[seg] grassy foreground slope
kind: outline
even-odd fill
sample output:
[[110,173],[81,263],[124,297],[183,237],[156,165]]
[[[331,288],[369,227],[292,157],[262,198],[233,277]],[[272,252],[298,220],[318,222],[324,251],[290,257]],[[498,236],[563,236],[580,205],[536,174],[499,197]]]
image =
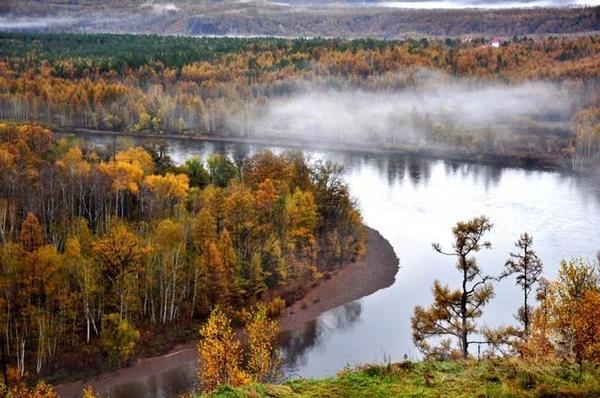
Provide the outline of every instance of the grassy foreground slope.
[[357,370],[346,370],[335,377],[319,380],[310,379],[290,381],[280,385],[251,385],[236,389],[227,386],[209,397],[223,398],[270,397],[286,398],[292,397],[462,397],[600,397],[600,369],[592,367],[584,369],[581,375],[576,365],[549,361],[529,362],[513,359],[500,359],[479,361],[429,361],[417,363],[406,362],[388,365],[370,365]]

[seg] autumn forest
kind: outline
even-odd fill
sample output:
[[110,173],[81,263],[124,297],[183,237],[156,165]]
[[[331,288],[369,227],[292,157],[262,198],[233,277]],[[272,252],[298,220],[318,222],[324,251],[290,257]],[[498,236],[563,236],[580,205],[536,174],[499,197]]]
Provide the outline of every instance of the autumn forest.
[[[340,396],[437,396],[470,381],[468,396],[593,396],[600,391],[600,254],[569,256],[548,266],[541,257],[572,240],[571,250],[587,250],[599,240],[585,228],[595,224],[598,191],[594,189],[600,164],[600,37],[596,34],[561,36],[468,37],[389,40],[315,38],[307,39],[0,32],[0,392],[7,397],[57,398],[55,387],[140,364],[144,358],[177,354],[181,344],[194,344],[194,381],[185,396],[323,396],[333,391]],[[299,317],[296,339],[325,351],[315,341],[361,316],[362,294],[341,305],[329,296],[373,282],[371,294],[404,278],[427,281],[427,305],[420,286],[413,293],[419,304],[393,311],[406,319],[411,349],[402,362],[364,365],[321,381],[295,380],[276,385],[287,377],[281,370],[280,328],[286,317]],[[487,326],[486,309],[509,283],[522,305],[502,310],[515,315],[512,323],[497,327]],[[210,154],[175,158],[174,141],[190,152],[196,143],[219,142],[258,145],[243,159],[213,148]],[[437,234],[437,220],[407,217],[404,208],[423,217],[436,213],[430,199],[453,214],[448,236]],[[580,225],[557,232],[555,221],[566,206],[581,212]],[[511,250],[502,252],[500,273],[487,268],[491,245],[511,243]],[[382,219],[398,233],[389,242],[369,228]],[[327,311],[342,308],[348,312],[324,326],[314,318]],[[419,257],[425,251],[445,260],[449,274],[433,270],[431,257]],[[399,252],[395,240],[407,239],[418,257]],[[531,214],[527,227],[516,236],[511,225],[523,225],[516,214]],[[111,140],[111,145],[95,145],[85,138],[94,134]],[[483,209],[503,216],[460,218]],[[392,273],[390,280],[372,282],[374,273]],[[80,393],[87,398],[97,396],[90,385]],[[506,175],[514,177],[514,186],[505,189]],[[355,280],[338,278],[350,268]],[[374,164],[380,167],[370,174],[361,174]],[[543,194],[550,185],[557,198]],[[356,197],[380,204],[367,206]],[[411,240],[426,241],[426,250]],[[394,305],[382,299],[378,308]],[[431,244],[439,236],[452,239]]]
[[[394,41],[322,39],[275,39],[199,38],[103,35],[67,35],[2,33],[0,37],[0,118],[17,122],[37,122],[61,128],[72,127],[145,133],[249,137],[262,140],[277,139],[302,142],[324,140],[377,149],[452,156],[513,164],[582,170],[594,166],[600,157],[600,140],[598,132],[598,57],[600,44],[597,36],[533,38],[517,37],[506,39],[499,48],[490,47],[486,38]],[[342,126],[334,137],[321,132],[311,136],[306,130],[317,129],[311,124],[298,130],[288,126],[298,123],[292,109],[279,116],[276,109],[295,107],[294,96],[310,91],[334,92],[332,103],[350,96],[348,110],[366,106],[371,100],[356,104],[353,99],[356,90],[377,95],[398,91],[406,92],[460,90],[467,96],[492,96],[512,95],[514,90],[540,97],[539,103],[560,95],[564,107],[559,111],[542,107],[534,113],[516,114],[514,109],[500,109],[494,117],[477,114],[462,120],[454,107],[446,103],[432,104],[429,109],[420,102],[409,104],[390,115],[383,113],[381,126],[374,124],[368,134]],[[519,86],[527,82],[545,85],[539,89]],[[296,117],[305,121],[310,116],[301,114]],[[452,101],[465,101],[460,95]]]
[[[155,330],[170,330],[174,333],[205,318],[217,304],[239,323],[247,317],[247,307],[264,300],[272,317],[278,315],[288,302],[293,302],[314,281],[363,252],[362,220],[340,177],[340,169],[330,164],[307,164],[301,154],[292,152],[278,156],[266,151],[246,160],[240,167],[218,154],[207,159],[207,167],[197,158],[176,167],[159,148],[127,147],[110,154],[82,150],[76,140],[56,139],[48,129],[33,125],[4,124],[0,124],[2,197],[0,204],[1,223],[2,319],[5,354],[21,376],[27,374],[50,375],[58,364],[67,364],[71,372],[102,365],[102,352],[107,347],[110,366],[125,365],[139,339],[149,350],[156,342]],[[106,341],[110,329],[115,327],[116,341]],[[122,334],[133,340],[132,345],[124,344]]]

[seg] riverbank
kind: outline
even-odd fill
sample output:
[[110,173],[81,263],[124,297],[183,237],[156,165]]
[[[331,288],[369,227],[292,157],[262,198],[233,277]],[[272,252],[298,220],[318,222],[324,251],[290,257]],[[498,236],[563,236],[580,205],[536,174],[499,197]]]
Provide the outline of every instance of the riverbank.
[[340,142],[327,140],[303,140],[299,138],[288,139],[275,136],[251,137],[236,137],[220,135],[161,134],[152,132],[115,131],[78,128],[59,128],[50,126],[52,130],[63,134],[71,133],[78,135],[98,135],[118,137],[127,137],[145,139],[163,139],[205,142],[220,142],[261,145],[268,146],[278,146],[302,150],[307,149],[341,151],[363,154],[409,156],[417,156],[434,159],[495,165],[503,167],[516,167],[530,169],[573,172],[571,165],[567,159],[560,159],[500,154],[470,153],[456,153],[443,148],[431,148],[400,146],[390,147],[384,147],[367,143]]
[[[300,327],[306,322],[314,319],[324,312],[371,294],[379,290],[390,286],[394,283],[399,261],[390,243],[376,231],[366,226],[368,239],[367,244],[367,252],[363,258],[347,265],[331,277],[310,290],[305,297],[287,308],[280,321],[282,332]],[[118,386],[142,380],[164,372],[197,362],[196,340],[176,347],[166,354],[154,357],[138,359],[132,366],[103,374],[86,381],[79,381],[57,385],[56,390],[61,398],[72,398],[79,397],[83,388],[89,385],[100,394],[108,392]]]
[[390,244],[378,231],[367,227],[368,239],[367,253],[361,260],[347,265],[330,279],[326,280],[308,292],[303,299],[296,302],[287,309],[280,323],[282,331],[294,329],[309,321],[314,319],[324,312],[369,295],[390,286],[394,283],[399,261]]

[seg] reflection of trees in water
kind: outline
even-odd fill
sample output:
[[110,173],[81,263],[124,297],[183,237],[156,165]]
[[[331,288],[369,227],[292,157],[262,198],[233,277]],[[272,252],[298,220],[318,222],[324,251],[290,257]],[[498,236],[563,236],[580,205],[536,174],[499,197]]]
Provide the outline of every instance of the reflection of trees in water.
[[[430,180],[432,167],[438,162],[443,162],[444,169],[447,176],[458,176],[462,178],[473,178],[475,182],[482,182],[486,189],[499,183],[506,168],[498,166],[451,160],[437,160],[425,157],[332,151],[315,151],[310,150],[303,152],[309,156],[316,154],[321,155],[334,162],[343,164],[348,171],[365,167],[375,167],[379,175],[391,185],[408,177],[413,184],[425,184]],[[219,141],[192,141],[164,139],[167,146],[167,152],[174,160],[182,161],[195,155],[205,159],[209,154],[216,152],[228,155],[238,165],[249,156],[266,148],[277,150],[295,150],[291,148],[287,148],[258,144],[230,143]],[[573,187],[581,193],[586,200],[591,199],[596,203],[600,203],[600,173],[596,172],[588,176],[574,176],[569,173],[561,173],[557,178],[569,188]],[[81,144],[89,148],[94,148],[100,152],[109,151],[112,147],[114,137],[103,135],[84,135],[79,137]],[[140,137],[125,137],[139,145],[143,144],[153,139]],[[531,170],[527,173],[544,173],[544,171]],[[65,136],[63,133],[56,136]]]
[[344,153],[346,154],[335,161],[342,162],[347,170],[351,171],[355,169],[359,170],[364,167],[373,167],[381,178],[387,181],[389,185],[400,182],[407,176],[415,184],[427,183],[431,176],[431,166],[434,161],[430,159],[422,157],[400,155],[378,154],[368,154]]
[[283,358],[283,370],[286,374],[297,370],[301,365],[305,365],[307,361],[306,356],[310,349],[317,345],[322,331],[318,324],[317,320],[312,320],[304,324],[300,327],[296,329],[282,333],[280,337],[280,347]]
[[415,185],[419,185],[421,182],[426,183],[428,182],[431,176],[431,166],[432,162],[430,159],[415,157],[409,157],[407,160],[408,175],[411,181]]
[[107,391],[100,386],[94,389],[103,396],[108,396],[112,398],[147,397],[177,397],[181,394],[192,390],[195,385],[195,361],[173,369],[136,380],[117,386]]
[[[320,151],[308,150],[303,153],[314,159],[324,158],[343,165],[347,171],[358,170],[364,167],[372,167],[376,169],[380,177],[387,181],[389,185],[400,182],[407,176],[414,185],[427,184],[431,177],[432,168],[439,160],[423,157],[413,156],[333,151]],[[235,143],[219,141],[190,141],[166,139],[168,153],[177,161],[182,161],[193,156],[199,156],[204,160],[212,153],[216,152],[229,156],[239,167],[247,157],[265,149],[270,149],[275,151],[298,150],[293,148],[275,147],[263,144],[257,144]],[[446,175],[451,176],[471,177],[478,181],[482,181],[486,187],[497,184],[501,179],[503,168],[495,166],[457,161],[443,161]],[[91,141],[104,147],[110,144],[111,137],[103,136],[83,136],[84,141]],[[135,141],[138,145],[150,139],[136,137]]]
[[565,181],[569,184],[574,184],[579,192],[582,193],[582,197],[586,203],[591,199],[596,205],[600,205],[600,170],[597,171],[586,176],[579,176],[573,177],[572,175],[568,174],[561,175],[561,180]]
[[314,349],[325,344],[328,332],[333,331],[339,332],[351,328],[359,318],[362,312],[362,304],[358,301],[354,301],[325,313],[315,320],[310,321],[295,329],[285,332],[280,335],[280,347],[283,358],[283,371],[286,377],[292,376],[300,367],[306,366],[309,353]]
[[387,162],[386,168],[387,172],[387,181],[389,186],[396,182],[402,182],[404,178],[406,171],[406,158],[403,159],[399,158],[390,158]]
[[575,190],[576,192],[576,197],[581,198],[582,202],[587,206],[591,203],[595,206],[600,206],[600,169],[585,174],[557,173],[556,181],[560,184],[559,189],[568,191]]
[[458,161],[447,160],[443,162],[446,176],[459,176],[463,179],[472,177],[475,182],[482,182],[486,190],[492,186],[496,186],[500,182],[504,168],[500,166],[488,165],[473,163]]

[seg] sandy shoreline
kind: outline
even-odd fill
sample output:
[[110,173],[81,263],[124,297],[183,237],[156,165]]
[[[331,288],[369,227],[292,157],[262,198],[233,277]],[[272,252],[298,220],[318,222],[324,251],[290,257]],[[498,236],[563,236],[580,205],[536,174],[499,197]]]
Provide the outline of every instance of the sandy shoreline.
[[[368,236],[367,249],[367,254],[359,261],[349,264],[331,278],[323,282],[309,291],[305,297],[287,308],[281,319],[281,332],[299,327],[306,322],[314,319],[324,312],[371,294],[379,290],[390,286],[394,283],[399,261],[389,242],[376,231],[367,227]],[[86,386],[91,385],[97,393],[109,391],[116,386],[131,382],[155,374],[161,373],[197,361],[196,340],[188,343],[177,346],[169,352],[159,356],[139,359],[131,366],[97,376],[90,380],[66,383],[55,386],[59,396],[63,398],[71,398],[80,397],[82,389]]]

